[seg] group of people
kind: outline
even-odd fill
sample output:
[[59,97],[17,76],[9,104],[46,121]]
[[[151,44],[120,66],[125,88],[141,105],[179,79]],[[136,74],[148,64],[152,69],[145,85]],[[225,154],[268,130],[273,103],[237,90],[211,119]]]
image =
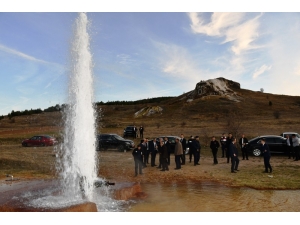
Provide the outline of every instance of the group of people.
[[288,158],[291,159],[291,156],[294,160],[295,161],[299,161],[300,149],[299,142],[299,138],[294,134],[290,135],[286,135],[286,144],[287,148]]
[[[169,171],[170,157],[172,151],[172,147],[167,137],[158,139],[154,138],[150,140],[147,138],[142,139],[140,144],[133,150],[132,155],[134,156],[135,166],[135,176],[142,173],[142,169],[146,167],[149,162],[149,156],[151,156],[151,168],[156,166],[163,171]],[[218,164],[217,154],[220,146],[222,150],[222,158],[227,158],[227,163],[231,162],[231,173],[235,173],[238,171],[239,161],[237,143],[237,139],[230,132],[227,137],[223,133],[219,143],[213,135],[210,145],[213,157],[213,164]],[[185,165],[186,159],[186,149],[189,148],[189,162],[192,162],[193,157],[194,166],[200,165],[200,153],[201,147],[199,139],[199,135],[195,137],[191,136],[187,141],[182,133],[180,138],[176,138],[173,148],[174,152],[176,165],[175,170],[181,169],[181,165]],[[299,152],[300,148],[298,139],[294,134],[291,138],[287,136],[287,145],[289,149],[289,158],[292,157],[299,161]],[[261,141],[260,149],[263,154],[264,159],[265,173],[272,173],[273,170],[270,164],[270,160],[271,156],[269,147],[263,137],[260,141]],[[242,160],[249,160],[247,148],[248,140],[243,133],[238,142],[242,153]],[[159,166],[155,164],[157,154],[159,158]]]

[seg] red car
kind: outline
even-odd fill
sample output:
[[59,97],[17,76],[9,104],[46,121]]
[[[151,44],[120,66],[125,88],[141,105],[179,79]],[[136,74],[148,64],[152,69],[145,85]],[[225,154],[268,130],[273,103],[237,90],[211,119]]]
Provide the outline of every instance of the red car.
[[58,143],[56,139],[54,137],[47,135],[36,135],[38,136],[33,136],[32,138],[22,141],[22,146],[26,147],[31,146],[52,146]]

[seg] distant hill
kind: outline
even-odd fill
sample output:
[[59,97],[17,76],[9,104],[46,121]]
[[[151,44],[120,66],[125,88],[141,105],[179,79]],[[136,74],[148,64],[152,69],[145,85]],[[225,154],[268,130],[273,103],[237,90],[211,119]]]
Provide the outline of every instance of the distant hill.
[[[264,134],[279,134],[285,131],[294,131],[300,133],[300,97],[296,96],[278,95],[243,89],[238,82],[228,80],[224,78],[218,78],[205,81],[201,81],[195,85],[195,89],[177,97],[162,97],[129,102],[124,101],[120,101],[105,103],[97,103],[97,108],[98,116],[97,120],[99,132],[113,132],[122,135],[124,128],[130,124],[134,124],[138,127],[143,125],[145,129],[145,135],[152,137],[160,135],[179,135],[183,133],[187,136],[194,135],[198,135],[202,137],[202,141],[208,142],[210,136],[214,135],[219,136],[223,133],[233,132],[236,136],[244,132],[248,138]],[[18,131],[27,136],[33,133],[46,133],[49,127],[49,132],[58,133],[62,125],[61,120],[62,116],[60,111],[54,111],[24,116],[15,116],[11,119],[4,117],[0,122],[0,137],[9,135],[9,130],[14,130],[17,136]],[[163,109],[156,113],[146,113],[141,116],[136,117],[134,114],[146,107],[150,108],[157,107]],[[26,129],[31,131],[26,133]]]

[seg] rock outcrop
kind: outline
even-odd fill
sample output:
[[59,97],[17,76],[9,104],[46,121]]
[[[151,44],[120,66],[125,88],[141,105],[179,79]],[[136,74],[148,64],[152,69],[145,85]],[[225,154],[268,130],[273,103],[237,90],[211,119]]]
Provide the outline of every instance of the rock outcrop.
[[154,106],[150,107],[147,107],[143,108],[134,114],[135,117],[149,116],[157,113],[161,113],[163,109],[159,106]]

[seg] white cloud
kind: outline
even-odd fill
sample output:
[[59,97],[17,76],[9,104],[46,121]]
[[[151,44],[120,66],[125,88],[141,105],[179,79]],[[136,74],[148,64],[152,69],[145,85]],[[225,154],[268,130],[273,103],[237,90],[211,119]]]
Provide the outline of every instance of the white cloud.
[[225,13],[217,12],[212,14],[209,22],[205,23],[204,20],[205,20],[200,13],[189,13],[189,17],[192,23],[191,28],[194,33],[205,34],[203,35],[219,37],[225,39],[220,43],[222,44],[231,42],[231,50],[234,54],[238,55],[245,51],[259,47],[252,44],[258,36],[259,20],[258,20],[262,14],[255,17],[247,20],[245,17],[246,13]]
[[256,69],[252,76],[253,78],[254,79],[255,79],[262,74],[267,71],[271,69],[273,67],[271,66],[262,65],[260,68]]

